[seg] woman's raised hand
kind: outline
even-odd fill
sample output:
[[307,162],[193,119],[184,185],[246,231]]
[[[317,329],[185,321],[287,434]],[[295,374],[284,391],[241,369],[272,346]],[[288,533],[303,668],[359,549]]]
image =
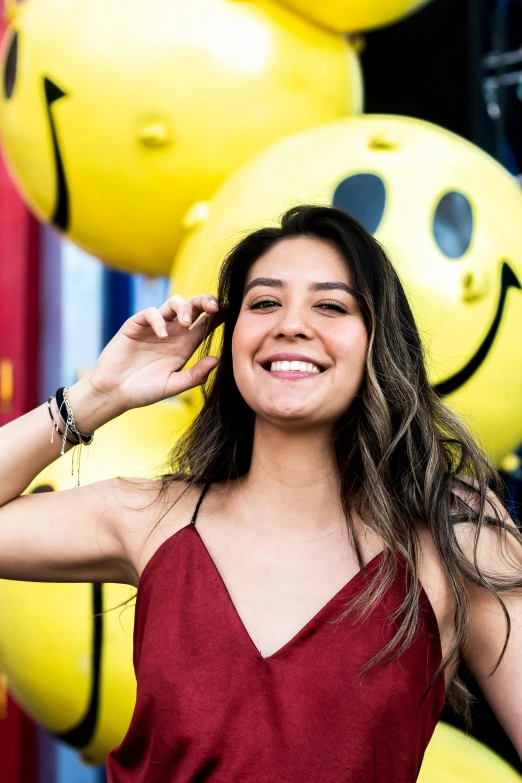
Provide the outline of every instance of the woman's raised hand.
[[224,321],[224,316],[214,296],[203,294],[187,300],[177,295],[170,297],[159,309],[151,307],[129,318],[105,348],[92,369],[80,384],[84,390],[87,383],[93,394],[110,401],[111,417],[126,410],[151,404],[204,383],[212,369],[218,365],[218,358],[214,356],[205,357],[188,369],[182,369],[208,334]]

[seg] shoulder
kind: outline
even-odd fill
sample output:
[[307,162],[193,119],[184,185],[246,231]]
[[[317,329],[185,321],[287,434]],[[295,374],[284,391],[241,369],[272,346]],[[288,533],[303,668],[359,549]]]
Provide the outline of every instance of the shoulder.
[[[522,537],[516,525],[497,496],[489,489],[484,492],[484,521],[479,523],[478,518],[481,505],[480,489],[477,482],[472,478],[464,476],[454,482],[451,488],[452,495],[464,502],[452,527],[454,538],[450,545],[455,552],[456,558],[460,558],[462,572],[467,578],[466,582],[471,602],[479,602],[486,586],[478,584],[485,578],[520,579],[520,569],[522,565]],[[454,592],[430,530],[426,524],[419,524],[418,529],[421,546],[421,569],[428,587],[432,584],[437,583],[441,592],[448,597]]]
[[[522,540],[518,528],[495,493],[488,489],[484,493],[483,523],[475,519],[458,518],[454,526],[455,539],[464,557],[472,571],[480,580],[480,573],[509,577],[519,571],[522,564]],[[482,500],[479,487],[475,479],[465,476],[453,484],[452,493],[463,502],[473,515],[479,515]]]
[[133,575],[132,583],[137,587],[140,575],[147,563],[158,548],[171,536],[190,523],[196,505],[202,488],[183,481],[163,482],[159,480],[136,478],[117,478],[100,484],[104,485],[105,502],[110,514],[111,522],[125,552]]

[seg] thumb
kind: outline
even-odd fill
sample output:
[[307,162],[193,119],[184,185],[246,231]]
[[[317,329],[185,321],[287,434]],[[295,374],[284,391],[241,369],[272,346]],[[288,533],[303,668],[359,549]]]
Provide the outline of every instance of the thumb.
[[169,380],[167,387],[168,395],[173,396],[205,383],[210,373],[219,364],[219,359],[214,356],[207,356],[197,362],[192,366],[186,370],[176,371],[171,374]]

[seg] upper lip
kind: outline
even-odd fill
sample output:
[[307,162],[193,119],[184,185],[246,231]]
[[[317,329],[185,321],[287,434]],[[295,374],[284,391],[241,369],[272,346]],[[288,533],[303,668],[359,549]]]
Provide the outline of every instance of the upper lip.
[[325,365],[310,357],[298,353],[280,352],[282,353],[273,354],[267,357],[263,361],[259,362],[264,365],[274,362],[287,361],[297,361],[310,363],[316,366],[321,370],[325,370]]

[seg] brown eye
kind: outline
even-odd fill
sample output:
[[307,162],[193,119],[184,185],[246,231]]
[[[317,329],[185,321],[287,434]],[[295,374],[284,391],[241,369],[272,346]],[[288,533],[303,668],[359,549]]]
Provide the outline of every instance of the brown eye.
[[343,306],[336,302],[322,302],[315,306],[322,309],[330,310],[344,314],[348,312]]
[[253,310],[268,309],[278,305],[278,303],[270,299],[264,299],[260,300],[257,300],[247,306],[249,310]]

